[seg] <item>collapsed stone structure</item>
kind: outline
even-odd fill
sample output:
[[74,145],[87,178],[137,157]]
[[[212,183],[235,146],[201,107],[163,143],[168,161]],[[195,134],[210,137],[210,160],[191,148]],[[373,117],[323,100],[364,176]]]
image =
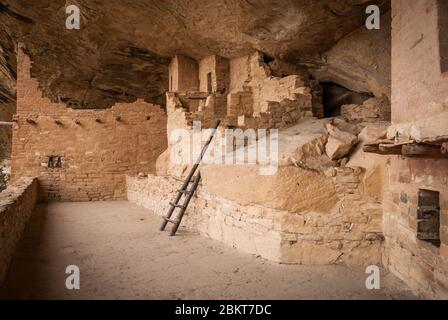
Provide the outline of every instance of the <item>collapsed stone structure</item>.
[[[279,129],[279,168],[274,175],[263,176],[259,175],[260,163],[207,165],[201,167],[202,185],[187,212],[186,224],[195,230],[245,251],[283,263],[327,264],[336,263],[359,264],[380,262],[382,240],[379,169],[376,165],[367,168],[347,166],[349,154],[358,142],[358,136],[363,130],[375,138],[385,134],[386,127],[381,109],[388,109],[387,98],[374,98],[369,102],[377,107],[377,116],[365,117],[359,115],[358,123],[349,123],[344,119],[357,112],[347,110],[345,116],[334,119],[316,119],[312,113],[322,114],[323,105],[313,94],[312,83],[305,73],[278,77],[273,76],[270,68],[263,60],[263,55],[258,52],[251,55],[229,60],[214,55],[197,62],[187,57],[175,56],[170,66],[171,91],[167,93],[168,150],[158,159],[157,175],[127,177],[128,199],[161,214],[166,212],[170,200],[181,178],[187,174],[188,164],[176,165],[169,162],[178,141],[171,140],[172,131],[181,128],[193,132],[193,122],[198,121],[207,128],[212,127],[217,118],[222,121],[221,131],[226,128],[253,129]],[[254,147],[255,140],[246,142],[245,151]],[[364,118],[371,123],[363,123]]]
[[[203,55],[200,59],[179,54],[172,57],[169,68],[165,108],[139,100],[133,103],[119,103],[108,109],[76,110],[47,99],[30,73],[31,61],[22,51],[18,51],[17,111],[13,119],[12,166],[12,182],[24,184],[22,177],[37,177],[39,188],[31,178],[16,194],[27,194],[25,210],[36,201],[89,201],[127,199],[162,216],[195,157],[182,152],[192,146],[191,141],[174,139],[176,130],[181,129],[194,136],[194,122],[200,122],[203,129],[210,128],[221,119],[220,134],[229,129],[255,130],[255,137],[244,136],[242,145],[236,146],[233,139],[219,153],[220,144],[209,155],[219,160],[225,152],[240,150],[246,153],[278,132],[278,160],[272,175],[259,175],[264,163],[208,163],[201,166],[202,184],[189,206],[184,223],[186,227],[239,249],[280,263],[297,264],[337,264],[360,265],[383,264],[422,295],[434,298],[448,298],[447,168],[448,161],[440,150],[448,140],[447,123],[448,117],[446,76],[448,51],[443,33],[447,26],[448,12],[444,1],[419,0],[412,4],[405,0],[394,0],[392,4],[392,91],[380,71],[374,76],[363,81],[359,84],[340,72],[348,62],[336,63],[339,52],[344,52],[352,39],[367,39],[367,33],[358,30],[328,52],[328,60],[334,65],[319,69],[311,62],[310,68],[283,62],[269,63],[267,56],[258,51],[238,56]],[[354,88],[370,88],[373,95],[361,103],[342,105],[338,116],[325,118],[321,84],[316,76],[343,83]],[[0,267],[5,269],[28,212],[6,240],[9,250]],[[423,159],[408,159],[402,145],[408,145],[432,152],[412,154]],[[173,164],[173,154],[190,161]],[[9,213],[6,226],[13,226],[14,214]],[[376,70],[391,68],[387,66],[368,66]],[[2,210],[13,210],[9,201]]]

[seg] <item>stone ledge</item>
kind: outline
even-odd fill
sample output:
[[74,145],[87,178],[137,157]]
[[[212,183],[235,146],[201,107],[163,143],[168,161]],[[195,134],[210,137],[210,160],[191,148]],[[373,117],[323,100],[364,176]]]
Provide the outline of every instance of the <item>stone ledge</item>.
[[[289,212],[251,203],[242,204],[230,199],[210,194],[203,185],[193,197],[187,210],[182,225],[203,235],[222,242],[244,252],[257,255],[269,260],[281,263],[317,265],[336,264],[356,265],[379,264],[381,260],[382,237],[378,237],[378,230],[369,228],[369,224],[381,224],[372,220],[377,213],[360,204],[356,210],[341,209],[324,213],[312,212]],[[161,216],[165,214],[181,182],[171,177],[149,175],[145,177],[137,177],[127,176],[127,193],[129,201],[149,209],[156,214]]]

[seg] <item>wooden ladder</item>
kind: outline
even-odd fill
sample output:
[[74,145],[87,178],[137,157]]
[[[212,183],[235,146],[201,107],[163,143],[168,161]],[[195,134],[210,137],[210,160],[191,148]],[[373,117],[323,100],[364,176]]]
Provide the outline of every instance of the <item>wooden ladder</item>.
[[[192,182],[193,177],[201,162],[212,140],[221,121],[217,120],[214,128],[209,138],[206,143],[203,147],[200,155],[198,159],[194,164],[184,182],[179,190],[177,190],[177,194],[173,202],[170,202],[170,207],[168,211],[164,217],[163,216],[163,221],[160,227],[160,231],[164,231],[168,223],[172,223],[173,226],[170,232],[170,236],[174,236],[176,233],[191,199],[193,196],[198,186],[201,179],[201,175],[199,171]],[[173,220],[172,216],[176,208],[179,208],[180,210],[177,215]],[[186,197],[181,205],[179,203],[184,195]],[[193,183],[190,189],[188,189],[190,183]]]

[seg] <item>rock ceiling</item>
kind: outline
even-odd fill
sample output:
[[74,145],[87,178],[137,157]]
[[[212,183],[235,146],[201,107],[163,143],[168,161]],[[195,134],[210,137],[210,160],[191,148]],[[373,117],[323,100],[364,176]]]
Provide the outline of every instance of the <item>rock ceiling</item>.
[[[259,50],[272,57],[295,63],[310,55],[326,51],[342,38],[362,25],[366,18],[365,9],[368,4],[377,4],[387,10],[390,5],[388,0],[190,0],[22,0],[0,0],[0,102],[15,100],[15,52],[18,42],[22,43],[34,62],[31,74],[38,79],[44,94],[54,101],[62,101],[74,107],[108,107],[117,102],[130,102],[140,97],[150,102],[162,102],[168,83],[167,67],[170,57],[176,54],[184,54],[197,58],[215,53],[230,58],[246,54],[254,50]],[[81,30],[67,30],[65,26],[65,5],[76,4],[81,10]]]

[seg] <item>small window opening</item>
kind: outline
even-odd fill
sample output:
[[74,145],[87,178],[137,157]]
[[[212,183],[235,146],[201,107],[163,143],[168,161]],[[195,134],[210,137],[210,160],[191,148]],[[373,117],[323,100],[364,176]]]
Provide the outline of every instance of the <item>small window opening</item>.
[[62,160],[60,156],[49,156],[48,159],[48,165],[47,163],[48,168],[62,168]]
[[172,92],[173,90],[173,78],[174,77],[170,76],[169,87],[169,91]]
[[440,239],[440,211],[439,192],[421,189],[420,188],[418,196],[417,224],[417,239],[431,243],[435,246],[440,247],[441,242]]

